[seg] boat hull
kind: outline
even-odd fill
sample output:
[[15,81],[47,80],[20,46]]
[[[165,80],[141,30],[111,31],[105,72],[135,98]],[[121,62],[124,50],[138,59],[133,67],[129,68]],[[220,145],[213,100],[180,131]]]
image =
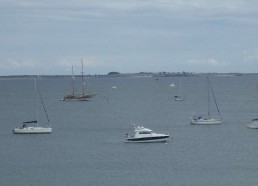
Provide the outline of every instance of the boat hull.
[[191,124],[198,125],[208,125],[221,124],[222,122],[222,120],[216,119],[212,119],[204,120],[206,119],[202,120],[191,120]]
[[247,127],[253,129],[258,129],[258,119],[256,118],[257,119],[252,119],[251,123],[247,124]]
[[77,94],[75,95],[68,95],[64,96],[64,98],[60,100],[63,101],[89,101],[90,98],[95,96],[97,94]]
[[62,101],[89,101],[89,98],[64,98],[62,99],[60,100]]
[[13,131],[14,134],[47,134],[52,133],[52,128],[35,127],[34,127],[28,127],[24,128],[15,128]]
[[253,124],[253,123],[249,124],[248,123],[247,127],[253,129],[258,129],[258,123]]
[[258,126],[253,126],[248,124],[247,127],[251,129],[258,129]]
[[178,101],[184,101],[184,98],[176,98],[173,100]]
[[128,143],[146,143],[161,142],[165,142],[169,139],[169,135],[166,135],[164,136],[147,137],[141,137],[137,138],[131,137],[126,139],[125,142]]

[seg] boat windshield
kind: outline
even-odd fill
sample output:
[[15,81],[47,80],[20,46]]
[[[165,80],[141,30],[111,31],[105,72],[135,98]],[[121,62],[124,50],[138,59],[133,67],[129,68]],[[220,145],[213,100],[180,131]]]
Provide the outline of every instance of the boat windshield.
[[151,134],[151,132],[149,131],[140,131],[139,134]]

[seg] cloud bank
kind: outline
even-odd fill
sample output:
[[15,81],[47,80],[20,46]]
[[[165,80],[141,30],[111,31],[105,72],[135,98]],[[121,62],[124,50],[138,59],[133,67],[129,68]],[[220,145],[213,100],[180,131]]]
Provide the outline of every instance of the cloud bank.
[[0,75],[32,73],[30,74],[67,74],[69,66],[74,65],[80,66],[80,61],[83,57],[89,74],[104,74],[114,70],[122,72],[157,71],[182,71],[227,72],[254,72],[257,64],[257,34],[258,2],[253,0],[230,0],[222,1],[200,0],[136,0],[124,1],[112,0],[108,1],[102,0],[80,0],[70,1],[64,0],[50,1],[14,0],[10,1],[2,0],[0,4],[0,29],[0,67]]

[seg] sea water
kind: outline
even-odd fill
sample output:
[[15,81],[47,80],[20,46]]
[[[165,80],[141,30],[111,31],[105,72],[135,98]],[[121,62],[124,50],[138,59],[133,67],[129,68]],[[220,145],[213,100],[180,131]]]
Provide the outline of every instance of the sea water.
[[[30,78],[16,78],[0,79],[0,106],[1,110],[0,119],[0,185],[17,186],[40,186],[51,185],[60,186],[73,185],[114,186],[149,185],[147,186],[166,185],[230,186],[258,185],[258,130],[245,127],[254,118],[258,116],[257,81],[258,75],[247,75],[243,76],[214,76],[210,78],[223,121],[221,125],[204,126],[190,125],[190,118],[193,113],[207,113],[207,85],[205,77],[182,77],[182,92],[186,101],[174,102],[174,95],[179,93],[179,77],[155,78],[88,78],[92,89],[98,94],[89,101],[60,101],[63,95],[70,92],[71,78],[39,78],[37,82],[53,129],[53,134],[29,135],[12,135],[12,129],[21,125],[23,121],[34,119],[36,107],[40,126],[48,126],[40,101],[35,102],[34,81]],[[157,132],[169,133],[171,137],[168,143],[133,144],[124,143],[125,133],[133,133],[133,124],[145,126]],[[211,98],[211,115],[218,116],[214,103]],[[77,92],[81,91],[77,84]],[[168,86],[175,83],[175,87]]]

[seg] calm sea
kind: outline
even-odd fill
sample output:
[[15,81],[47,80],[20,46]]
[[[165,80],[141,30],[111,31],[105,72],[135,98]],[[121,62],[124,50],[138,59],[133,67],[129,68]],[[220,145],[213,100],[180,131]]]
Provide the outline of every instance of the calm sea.
[[[118,78],[89,78],[91,89],[97,92],[97,96],[87,102],[63,102],[59,99],[70,90],[70,78],[38,78],[38,83],[53,129],[53,134],[37,135],[12,135],[12,129],[21,125],[22,121],[33,119],[35,111],[34,84],[33,79],[0,79],[0,106],[1,110],[0,121],[0,185],[17,186],[64,186],[68,185],[111,186],[121,185],[126,186],[136,185],[161,186],[173,185],[178,186],[229,186],[258,185],[258,130],[249,129],[245,126],[253,118],[258,117],[258,104],[257,91],[258,75],[249,75],[245,76],[210,77],[223,120],[223,124],[211,126],[195,126],[189,124],[191,114],[207,112],[207,98],[206,79],[202,77],[182,77],[182,91],[186,98],[183,102],[174,102],[172,97],[178,93],[179,77],[163,78]],[[139,124],[159,132],[169,133],[172,137],[168,143],[138,144],[130,144],[124,143],[125,134],[134,132],[132,123]],[[39,101],[38,104],[38,117],[41,125],[46,126],[47,122]],[[216,108],[212,105],[211,113],[216,116]],[[175,83],[176,87],[169,87],[171,83]]]

